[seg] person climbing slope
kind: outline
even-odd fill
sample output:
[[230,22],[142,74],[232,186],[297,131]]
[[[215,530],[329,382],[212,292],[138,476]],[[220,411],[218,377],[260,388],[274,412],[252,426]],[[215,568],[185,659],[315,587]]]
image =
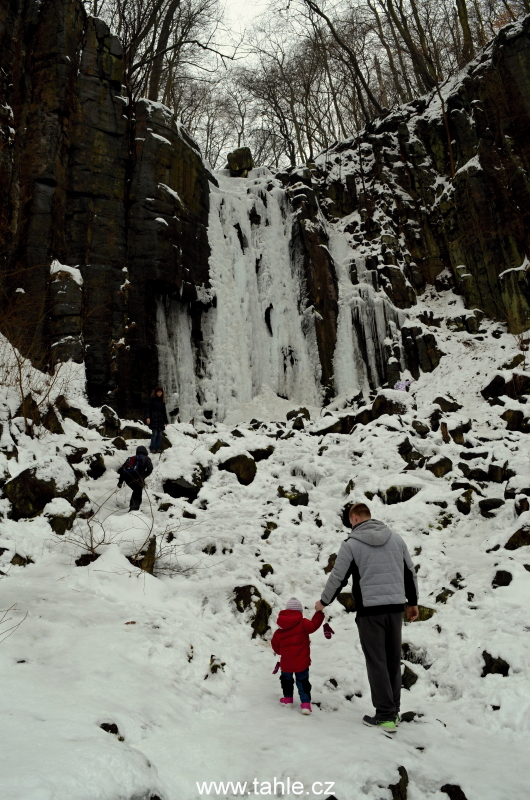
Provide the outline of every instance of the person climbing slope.
[[136,455],[128,458],[118,470],[119,477],[118,488],[121,488],[124,482],[132,489],[129,511],[139,511],[142,500],[142,491],[145,485],[145,479],[153,472],[153,465],[145,447],[141,445],[136,448]]
[[152,391],[147,414],[146,422],[152,431],[152,436],[150,446],[151,453],[157,453],[161,452],[161,444],[162,434],[166,425],[168,424],[168,420],[165,402],[165,394],[162,386],[158,386]]
[[325,617],[321,611],[317,611],[310,620],[303,617],[303,609],[300,601],[293,597],[288,601],[286,609],[280,612],[277,621],[279,628],[274,634],[271,641],[271,645],[275,653],[280,656],[281,673],[280,678],[283,694],[280,702],[283,707],[293,708],[294,682],[295,678],[301,703],[302,714],[308,715],[312,712],[311,703],[311,685],[309,681],[310,651],[310,644],[309,635],[317,630],[321,625]]

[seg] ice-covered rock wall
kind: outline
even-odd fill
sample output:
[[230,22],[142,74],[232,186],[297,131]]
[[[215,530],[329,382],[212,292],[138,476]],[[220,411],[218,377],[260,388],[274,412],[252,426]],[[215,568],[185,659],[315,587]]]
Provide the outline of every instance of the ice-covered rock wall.
[[398,332],[407,319],[404,312],[394,307],[386,295],[373,286],[371,273],[349,245],[345,235],[328,229],[319,211],[313,221],[304,218],[304,208],[294,208],[289,190],[266,169],[256,169],[245,179],[218,175],[219,187],[211,186],[208,233],[211,251],[209,262],[210,285],[201,295],[202,310],[194,331],[191,306],[174,295],[159,297],[157,311],[157,338],[160,378],[167,389],[170,409],[186,421],[199,415],[222,420],[229,411],[268,389],[282,397],[309,405],[320,405],[325,398],[316,326],[321,317],[307,293],[304,261],[299,248],[293,246],[295,227],[302,222],[306,230],[312,227],[328,240],[330,261],[338,283],[337,337],[333,357],[333,395],[348,395],[386,383],[389,357],[397,364],[397,374],[407,366]]

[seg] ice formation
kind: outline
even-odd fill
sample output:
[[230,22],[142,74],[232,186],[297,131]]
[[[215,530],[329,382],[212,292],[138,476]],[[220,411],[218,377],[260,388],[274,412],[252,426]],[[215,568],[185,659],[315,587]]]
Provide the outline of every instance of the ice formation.
[[[211,186],[209,226],[211,289],[204,289],[198,338],[195,334],[188,304],[177,298],[161,297],[158,303],[157,334],[161,382],[167,387],[171,410],[178,408],[180,421],[189,421],[200,411],[210,418],[224,419],[229,412],[267,390],[292,401],[318,406],[322,403],[321,371],[315,329],[315,310],[305,299],[303,266],[292,242],[295,214],[283,185],[262,167],[252,171],[247,179],[230,178],[219,172],[219,188]],[[386,377],[385,347],[393,346],[404,369],[400,343],[395,350],[396,335],[406,319],[405,313],[394,307],[385,294],[373,285],[372,271],[365,267],[365,259],[354,251],[343,232],[333,230],[322,217],[318,223],[328,229],[331,253],[339,281],[339,313],[335,359],[335,394],[342,395],[384,384]],[[356,275],[352,283],[352,264]]]

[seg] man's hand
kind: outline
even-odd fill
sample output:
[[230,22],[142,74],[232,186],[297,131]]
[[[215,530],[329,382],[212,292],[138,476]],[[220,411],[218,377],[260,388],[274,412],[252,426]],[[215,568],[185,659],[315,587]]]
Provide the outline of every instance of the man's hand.
[[149,425],[150,423],[150,418],[147,418],[146,420],[146,424]]
[[419,610],[418,606],[407,606],[406,608],[407,620],[410,622],[416,621],[419,617]]
[[323,612],[325,608],[325,607],[321,602],[320,600],[315,603],[315,610]]

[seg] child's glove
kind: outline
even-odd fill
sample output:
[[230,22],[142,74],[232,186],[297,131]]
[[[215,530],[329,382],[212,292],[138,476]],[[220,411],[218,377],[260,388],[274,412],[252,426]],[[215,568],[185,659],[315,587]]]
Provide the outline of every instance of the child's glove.
[[334,633],[333,629],[330,626],[327,622],[323,624],[323,629],[324,635],[326,639],[331,639],[331,638]]
[[272,674],[276,674],[278,671],[280,667],[280,661],[278,661],[275,666],[274,670],[273,670]]

